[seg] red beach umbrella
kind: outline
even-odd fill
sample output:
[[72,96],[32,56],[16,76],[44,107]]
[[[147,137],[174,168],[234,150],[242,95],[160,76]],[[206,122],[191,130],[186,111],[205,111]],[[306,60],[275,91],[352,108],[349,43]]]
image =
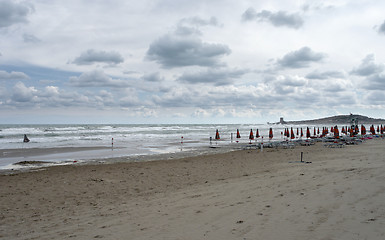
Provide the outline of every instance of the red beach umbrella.
[[370,130],[371,134],[374,135],[375,135],[375,130],[373,125],[371,125]]
[[296,136],[297,135],[298,137],[299,133],[299,128],[297,128]]
[[306,137],[309,138],[310,138],[310,130],[308,126],[307,128]]
[[219,132],[217,128],[216,132],[215,139],[218,140],[220,139]]
[[339,139],[339,131],[337,126],[335,126],[334,129],[334,137],[337,139]]
[[271,127],[269,130],[269,139],[271,140],[273,137],[273,131]]
[[304,136],[302,127],[301,130],[301,135],[299,136],[303,137]]
[[291,129],[291,134],[290,138],[293,139],[295,138],[294,132],[292,126]]
[[252,128],[250,131],[249,139],[252,140],[254,139],[254,136]]
[[239,131],[239,129],[237,129],[237,133],[236,138],[241,138]]
[[314,126],[314,131],[313,132],[314,134],[312,135],[316,136],[316,128]]
[[259,132],[259,130],[257,128],[256,134],[256,138],[259,138],[260,137]]

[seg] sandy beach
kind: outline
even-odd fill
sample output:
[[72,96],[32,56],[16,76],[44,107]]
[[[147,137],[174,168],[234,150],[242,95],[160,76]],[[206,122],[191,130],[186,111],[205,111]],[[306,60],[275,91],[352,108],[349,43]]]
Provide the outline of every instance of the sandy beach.
[[[385,239],[385,139],[373,139],[358,145],[350,145],[343,148],[325,148],[321,142],[311,146],[299,146],[293,149],[265,149],[263,153],[255,150],[245,150],[220,154],[159,161],[89,165],[56,166],[33,171],[0,176],[0,239],[219,239]],[[312,163],[299,163],[301,151],[305,160]]]

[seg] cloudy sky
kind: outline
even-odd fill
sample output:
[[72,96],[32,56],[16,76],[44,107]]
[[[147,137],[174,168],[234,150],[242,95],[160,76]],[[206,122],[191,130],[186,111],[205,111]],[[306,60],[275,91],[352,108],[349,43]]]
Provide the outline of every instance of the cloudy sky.
[[385,1],[371,0],[290,1],[276,0],[263,1],[197,0],[148,0],[136,1],[126,0],[96,1],[76,0],[42,0],[24,1],[0,0],[0,123],[261,123],[278,121],[281,116],[288,120],[310,119],[335,115],[354,113],[375,117],[385,118]]

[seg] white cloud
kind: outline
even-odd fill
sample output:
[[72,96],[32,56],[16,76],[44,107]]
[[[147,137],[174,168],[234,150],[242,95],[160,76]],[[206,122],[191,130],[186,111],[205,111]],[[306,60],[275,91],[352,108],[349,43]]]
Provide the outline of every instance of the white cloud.
[[37,91],[34,87],[26,87],[22,82],[18,82],[13,88],[13,93],[12,100],[16,102],[27,102],[31,101],[35,98]]
[[29,79],[29,76],[22,72],[17,72],[13,71],[9,73],[5,71],[0,70],[0,80],[16,80]]

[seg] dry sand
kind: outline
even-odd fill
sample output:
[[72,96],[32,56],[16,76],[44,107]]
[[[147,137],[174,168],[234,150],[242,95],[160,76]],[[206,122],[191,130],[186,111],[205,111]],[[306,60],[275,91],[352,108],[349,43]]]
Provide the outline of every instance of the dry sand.
[[[385,239],[385,140],[375,139],[359,145],[333,149],[326,148],[320,143],[313,146],[290,149],[265,149],[263,153],[247,150],[209,156],[201,156],[176,160],[95,165],[50,167],[40,171],[0,176],[0,238],[7,239],[211,239]],[[300,160],[301,151],[309,164],[294,162]]]

